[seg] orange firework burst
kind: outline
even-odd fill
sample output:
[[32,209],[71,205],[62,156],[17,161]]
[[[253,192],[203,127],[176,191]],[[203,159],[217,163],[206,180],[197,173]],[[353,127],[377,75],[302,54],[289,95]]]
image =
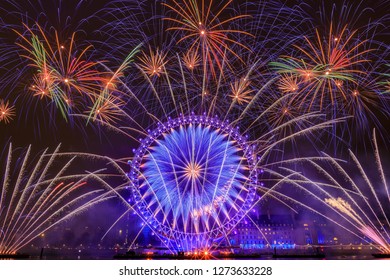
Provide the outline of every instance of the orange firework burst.
[[34,82],[30,89],[34,96],[39,96],[42,100],[42,98],[47,97],[52,98],[51,95],[53,83],[50,74],[41,73],[37,73],[39,74],[34,75],[33,80]]
[[149,54],[142,52],[142,56],[140,58],[141,63],[139,65],[140,67],[144,72],[145,73],[151,77],[155,76],[160,77],[160,75],[164,73],[164,67],[167,62],[166,59],[166,55],[168,54],[163,54],[163,52],[160,52],[157,48],[155,53],[149,45]]
[[54,31],[54,39],[50,40],[48,36],[40,26],[36,23],[37,33],[25,25],[29,35],[27,36],[15,31],[22,39],[24,43],[17,43],[26,53],[23,56],[31,61],[30,66],[36,69],[37,73],[33,77],[33,85],[29,87],[33,92],[35,96],[47,96],[53,100],[55,104],[61,111],[62,115],[66,118],[67,109],[70,103],[70,98],[75,92],[92,100],[94,95],[105,85],[107,73],[97,70],[98,66],[101,62],[85,60],[86,52],[93,46],[88,46],[80,51],[76,48],[75,41],[75,33],[73,33],[69,43],[65,44],[61,44],[57,31]]
[[97,101],[94,103],[98,105],[97,106],[93,106],[89,112],[89,115],[92,116],[92,119],[95,120],[97,119],[105,123],[115,123],[123,113],[123,111],[121,108],[126,104],[120,98],[111,94],[105,98],[101,96],[97,97],[104,100]]
[[248,79],[245,78],[243,79],[238,80],[231,84],[231,92],[230,97],[236,102],[240,105],[244,104],[245,103],[249,103],[253,97],[249,94],[253,92],[253,90],[249,88],[250,82]]
[[200,64],[200,58],[198,52],[197,52],[194,50],[189,50],[183,57],[183,61],[185,65],[188,69],[192,70]]
[[297,92],[299,89],[299,85],[300,83],[297,76],[289,75],[282,75],[278,82],[278,87],[281,92],[286,93],[290,93]]
[[0,100],[0,122],[4,121],[6,124],[10,122],[16,114],[15,115],[15,110],[14,106],[9,106],[9,101],[5,102],[4,100]]
[[286,93],[277,100],[274,101],[269,107],[267,112],[268,120],[270,127],[284,137],[292,133],[296,127],[304,127],[306,122],[309,122],[308,118],[304,117],[297,109],[296,99],[294,99],[297,93]]
[[349,32],[346,26],[339,32],[333,30],[332,24],[327,38],[322,38],[318,30],[316,30],[316,39],[313,43],[308,37],[304,37],[305,45],[301,46],[295,45],[301,55],[300,57],[288,57],[280,58],[280,62],[272,62],[271,65],[278,73],[290,75],[293,78],[301,79],[303,82],[303,88],[300,92],[301,106],[309,100],[309,110],[315,103],[322,110],[326,101],[330,100],[332,105],[337,101],[347,101],[348,97],[346,93],[348,90],[344,87],[348,84],[355,84],[360,75],[364,75],[365,73],[360,66],[362,63],[370,61],[364,56],[373,49],[363,49],[368,40],[353,41],[357,31]]
[[190,41],[188,50],[197,52],[200,48],[202,55],[202,59],[205,69],[209,68],[215,77],[215,65],[222,70],[222,60],[226,60],[226,51],[241,59],[239,55],[233,50],[232,46],[237,45],[248,50],[248,47],[233,39],[231,35],[235,33],[250,35],[248,32],[226,28],[224,26],[238,19],[248,17],[248,15],[241,15],[233,16],[221,21],[219,17],[233,0],[230,0],[223,4],[219,10],[214,13],[212,12],[213,0],[206,3],[203,1],[198,5],[199,0],[182,1],[172,0],[173,5],[162,3],[176,13],[177,17],[173,18],[168,17],[164,19],[178,25],[167,29],[170,30],[182,31],[186,34],[179,39],[177,43],[185,41]]

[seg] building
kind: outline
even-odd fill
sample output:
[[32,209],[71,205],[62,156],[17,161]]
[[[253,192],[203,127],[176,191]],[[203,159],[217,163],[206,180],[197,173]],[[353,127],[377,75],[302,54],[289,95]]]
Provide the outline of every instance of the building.
[[293,248],[295,243],[294,236],[294,225],[292,215],[270,215],[269,213],[266,215],[260,215],[258,216],[250,215],[249,218],[245,218],[239,223],[231,236],[231,245],[236,245],[243,249],[254,249],[277,248],[283,248],[288,249]]

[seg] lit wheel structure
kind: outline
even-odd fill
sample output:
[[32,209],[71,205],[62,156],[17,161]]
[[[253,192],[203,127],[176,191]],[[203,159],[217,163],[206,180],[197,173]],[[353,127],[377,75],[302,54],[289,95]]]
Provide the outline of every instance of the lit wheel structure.
[[131,180],[131,187],[135,209],[152,230],[162,239],[170,249],[188,251],[202,250],[211,247],[223,238],[227,238],[230,232],[247,213],[251,207],[256,196],[257,172],[257,158],[253,151],[253,147],[247,142],[247,138],[241,135],[238,128],[234,128],[227,122],[215,118],[195,114],[168,120],[166,123],[161,123],[142,140],[138,149],[134,150],[135,155],[131,165],[129,176]]

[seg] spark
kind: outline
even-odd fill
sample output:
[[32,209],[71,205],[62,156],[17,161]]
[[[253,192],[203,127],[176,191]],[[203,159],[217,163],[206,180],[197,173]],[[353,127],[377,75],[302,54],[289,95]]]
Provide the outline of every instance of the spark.
[[283,75],[278,81],[278,87],[280,91],[284,93],[288,93],[295,92],[299,90],[299,84],[298,77],[291,75]]
[[164,69],[166,62],[167,64],[166,57],[167,54],[164,54],[157,49],[155,52],[151,49],[151,46],[149,46],[149,53],[142,52],[142,57],[139,58],[141,63],[139,64],[141,69],[148,75],[151,77],[155,76],[160,77],[160,75],[164,73]]
[[15,110],[15,108],[12,104],[12,106],[9,105],[9,101],[5,102],[4,100],[0,99],[0,122],[5,122],[3,123],[7,124],[14,119],[13,118],[16,116]]
[[98,120],[102,121],[106,123],[114,123],[120,119],[121,118],[119,117],[123,115],[123,111],[121,108],[126,104],[121,99],[113,95],[110,95],[106,97],[97,97],[103,100],[97,101],[93,104],[99,104],[96,106],[91,107],[89,113],[91,115],[93,120]]
[[196,51],[192,50],[191,51],[187,51],[183,58],[183,61],[187,68],[188,68],[191,70],[192,70],[198,66],[199,66],[200,62],[200,58],[198,53]]
[[250,85],[250,81],[246,79],[239,79],[241,80],[237,80],[229,86],[231,86],[231,92],[230,97],[240,105],[247,103],[248,103],[252,100],[252,96],[250,94],[254,91],[249,87]]

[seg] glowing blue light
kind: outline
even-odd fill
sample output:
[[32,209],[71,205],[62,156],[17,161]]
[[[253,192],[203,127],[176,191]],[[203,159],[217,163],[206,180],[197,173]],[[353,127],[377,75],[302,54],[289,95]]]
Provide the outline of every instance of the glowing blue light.
[[145,220],[153,220],[158,226],[158,230],[165,237],[169,239],[179,239],[182,247],[191,248],[203,246],[209,242],[223,237],[249,210],[255,194],[255,188],[253,183],[257,177],[255,165],[253,161],[254,156],[245,139],[239,134],[238,130],[217,119],[192,115],[188,117],[182,116],[177,119],[169,119],[167,123],[159,125],[157,129],[151,131],[146,139],[152,138],[154,141],[142,141],[136,152],[130,173],[136,175],[132,176],[134,196],[141,208],[139,212],[144,216]]
[[241,158],[237,155],[238,150],[227,137],[207,128],[191,125],[187,127],[182,127],[178,130],[173,131],[152,148],[149,154],[145,156],[145,162],[142,169],[144,179],[140,187],[148,189],[142,195],[153,203],[156,199],[164,211],[165,215],[171,215],[188,222],[191,214],[201,213],[208,206],[212,207],[217,203],[216,198],[229,201],[233,203],[243,190],[246,177],[243,173],[244,167],[240,165]]

